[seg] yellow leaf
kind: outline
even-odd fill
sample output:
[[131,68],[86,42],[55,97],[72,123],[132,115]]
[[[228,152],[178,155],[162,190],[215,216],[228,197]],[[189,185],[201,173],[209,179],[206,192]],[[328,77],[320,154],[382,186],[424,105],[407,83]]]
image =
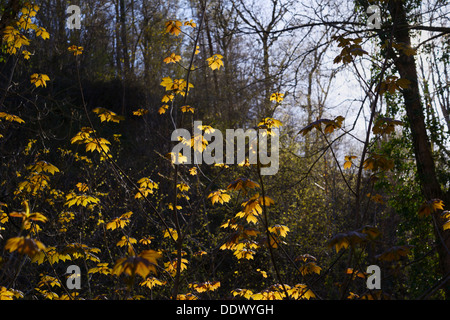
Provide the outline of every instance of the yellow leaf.
[[280,93],[276,92],[278,93],[273,93],[270,98],[270,101],[280,102],[283,101],[284,97],[284,94]]
[[169,33],[174,35],[177,36],[180,34],[181,30],[181,28],[180,28],[182,24],[180,21],[174,20],[170,20],[165,23],[166,29],[165,28],[165,33]]
[[229,201],[232,198],[227,194],[224,192],[226,191],[221,189],[219,190],[218,190],[209,194],[207,198],[211,198],[212,205],[218,202],[221,204],[222,204]]
[[159,115],[160,114],[164,114],[169,107],[169,105],[165,105],[161,106],[158,110]]
[[181,110],[183,113],[189,112],[194,113],[194,108],[188,105],[184,106],[183,107],[182,105]]
[[15,237],[8,239],[8,240],[5,246],[5,249],[10,251],[11,252],[17,251],[18,253],[22,254],[26,254],[31,258],[40,251],[44,249],[45,249],[45,245],[41,242],[27,237]]
[[277,225],[268,228],[269,232],[274,233],[282,237],[286,237],[287,236],[287,232],[291,231],[290,230],[287,226],[277,224]]
[[196,23],[192,21],[194,20],[190,19],[189,21],[185,21],[184,24],[184,26],[189,26],[193,28],[197,27],[196,26]]
[[181,56],[179,55],[175,55],[177,54],[173,53],[168,57],[167,57],[162,61],[165,62],[167,64],[171,63],[175,63],[181,60]]
[[105,121],[108,122],[110,121],[118,123],[122,120],[124,120],[124,117],[122,116],[117,115],[116,113],[107,109],[100,107],[98,107],[92,110],[92,111],[98,115],[102,123],[103,122]]
[[427,216],[436,211],[437,210],[443,210],[444,208],[444,204],[442,200],[438,199],[432,199],[423,203],[419,209],[418,213],[420,217]]
[[73,45],[68,48],[69,53],[70,52],[73,52],[74,56],[81,55],[84,49],[82,46],[79,46]]
[[9,114],[4,112],[0,112],[0,119],[5,119],[7,121],[12,122],[14,121],[18,123],[25,123],[25,121],[19,117],[15,115]]
[[223,56],[219,54],[215,54],[211,57],[206,59],[208,63],[208,66],[213,70],[220,69],[220,67],[224,66],[224,64],[222,60],[223,58]]
[[45,28],[41,27],[39,27],[36,31],[36,35],[41,37],[41,38],[45,40],[45,39],[49,39],[50,35],[49,34],[46,30]]
[[134,111],[133,110],[133,115],[138,116],[142,116],[148,113],[148,110],[145,110],[141,108],[138,109]]
[[167,228],[169,229],[165,229],[164,234],[164,238],[172,238],[176,241],[178,238],[178,234],[176,230],[172,228]]
[[50,80],[48,76],[44,74],[39,74],[35,73],[31,75],[30,79],[31,83],[35,84],[36,87],[42,86],[46,87],[46,81],[48,81]]

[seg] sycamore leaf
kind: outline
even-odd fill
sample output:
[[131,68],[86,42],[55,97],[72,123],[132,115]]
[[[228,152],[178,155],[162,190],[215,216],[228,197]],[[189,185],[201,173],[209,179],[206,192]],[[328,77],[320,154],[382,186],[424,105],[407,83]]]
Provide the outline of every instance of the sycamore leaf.
[[220,189],[216,191],[209,194],[208,197],[208,198],[212,198],[211,199],[212,204],[218,203],[222,204],[229,201],[231,199],[230,195],[226,194],[225,191],[226,190]]
[[108,267],[108,263],[99,263],[98,262],[97,267],[91,268],[88,270],[88,274],[94,273],[98,273],[106,275],[110,275],[112,271],[112,269]]
[[35,84],[36,88],[37,87],[41,86],[46,87],[46,81],[48,81],[51,79],[47,76],[48,75],[35,73],[31,75],[30,80],[31,83]]
[[169,229],[165,229],[164,232],[163,237],[166,238],[172,238],[176,241],[178,238],[178,234],[176,230],[172,228],[167,228]]
[[208,282],[198,283],[193,283],[189,284],[189,287],[200,293],[208,291],[213,291],[217,290],[220,286],[220,281],[216,281],[212,282],[206,281]]
[[277,224],[277,225],[268,228],[269,232],[270,232],[282,237],[286,237],[287,236],[287,232],[291,231],[290,230],[287,226]]
[[181,110],[183,113],[189,112],[194,113],[194,108],[188,105],[184,106],[183,107],[182,105]]
[[36,31],[36,35],[41,37],[41,38],[45,40],[45,39],[49,39],[50,35],[46,30],[45,28],[41,27],[39,27]]
[[92,110],[92,111],[98,115],[101,121],[102,122],[107,121],[105,122],[110,122],[110,121],[118,123],[122,120],[124,120],[124,117],[122,116],[117,115],[116,113],[105,108],[99,107],[96,108]]
[[19,117],[15,115],[9,114],[4,112],[0,112],[0,119],[3,119],[10,122],[25,123],[25,121]]
[[403,122],[401,121],[386,117],[379,117],[375,122],[375,123],[372,130],[374,134],[389,134],[395,131],[395,126],[398,125],[403,125]]
[[325,127],[324,133],[331,133],[335,130],[339,128],[341,128],[343,120],[345,120],[345,118],[341,116],[337,116],[334,120],[326,119],[319,119],[311,123],[299,131],[298,134],[302,134],[304,136],[308,133],[313,129],[315,129],[321,131],[322,129],[322,123],[323,125],[324,123]]
[[148,110],[142,109],[144,108],[140,108],[138,109],[134,111],[133,110],[133,115],[138,116],[143,116],[148,113]]
[[236,297],[242,297],[246,299],[250,299],[253,294],[254,294],[251,290],[247,289],[242,289],[238,288],[231,291],[232,295]]
[[15,237],[8,239],[6,244],[5,249],[11,252],[17,251],[18,253],[27,255],[31,258],[41,250],[45,249],[45,245],[41,242],[27,237]]
[[413,246],[409,245],[405,245],[401,246],[395,246],[391,248],[376,256],[375,257],[380,260],[387,261],[399,260],[401,257],[405,257],[406,256],[410,253]]
[[183,25],[185,26],[189,26],[193,28],[197,27],[196,26],[196,24],[191,18],[189,21],[185,21]]
[[127,258],[121,258],[117,260],[112,270],[112,274],[118,276],[124,273],[131,276],[138,274],[143,278],[145,278],[151,272],[156,274],[157,272],[156,268],[157,260],[161,258],[162,254],[159,252],[152,250],[143,250],[139,255],[135,256],[131,256]]
[[429,215],[437,210],[443,210],[444,208],[444,204],[442,200],[438,199],[433,199],[423,203],[419,209],[418,213],[420,217],[428,216]]
[[320,274],[322,268],[318,266],[315,262],[309,262],[305,264],[301,266],[300,266],[299,270],[303,276],[306,275],[314,273]]
[[167,64],[171,63],[175,63],[181,60],[181,56],[179,55],[175,55],[177,54],[173,53],[168,57],[167,57],[162,61],[165,62]]
[[168,20],[165,24],[166,30],[165,28],[165,33],[169,33],[174,35],[177,36],[180,34],[181,30],[182,22],[177,20]]
[[140,286],[144,286],[150,289],[152,289],[156,286],[163,286],[167,284],[167,281],[162,281],[154,277],[147,277],[145,280],[140,283]]
[[361,232],[355,231],[349,231],[351,232],[343,233],[339,233],[337,234],[329,241],[328,246],[330,247],[334,247],[336,251],[338,253],[341,249],[345,249],[349,247],[366,241],[367,239],[367,234]]
[[352,160],[358,158],[355,156],[345,156],[344,169],[347,169],[351,168],[352,164],[353,164]]
[[213,70],[219,69],[224,66],[224,64],[222,60],[223,58],[223,56],[219,54],[215,54],[211,57],[206,59],[208,63],[208,66]]
[[239,178],[227,185],[227,190],[233,190],[237,191],[242,190],[244,195],[248,193],[248,189],[259,188],[260,186],[259,184],[247,178]]
[[280,102],[283,101],[284,97],[284,94],[276,92],[277,93],[273,93],[270,98],[270,101]]
[[81,55],[84,49],[82,46],[79,46],[73,45],[68,48],[69,53],[70,52],[73,52],[74,56]]

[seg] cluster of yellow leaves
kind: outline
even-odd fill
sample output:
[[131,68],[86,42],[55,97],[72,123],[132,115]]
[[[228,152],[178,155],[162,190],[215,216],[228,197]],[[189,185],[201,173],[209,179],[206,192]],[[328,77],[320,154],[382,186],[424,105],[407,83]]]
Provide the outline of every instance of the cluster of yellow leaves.
[[[164,264],[165,266],[165,271],[169,273],[170,275],[175,276],[177,272],[178,264],[178,259],[176,258],[169,261]],[[187,269],[188,260],[184,258],[181,258],[180,267],[180,273],[181,273]]]
[[214,282],[206,281],[208,282],[198,283],[193,283],[189,284],[189,288],[191,288],[197,292],[200,293],[208,291],[213,291],[217,290],[220,286],[220,281],[212,281]]
[[172,238],[176,241],[178,238],[178,234],[176,230],[172,228],[168,227],[170,228],[165,229],[164,234],[163,233],[164,238]]
[[186,106],[182,106],[181,109],[182,112],[185,113],[189,112],[194,113],[195,109],[189,105],[184,105]]
[[188,20],[184,21],[184,23],[178,20],[168,20],[165,24],[165,33],[168,33],[177,36],[180,34],[182,25],[183,26],[188,26],[192,28],[194,28],[196,27],[196,23],[191,19],[192,20]]
[[223,58],[223,56],[219,54],[215,54],[209,58],[206,59],[208,63],[208,66],[213,70],[219,70],[221,66],[222,68],[224,65],[224,64],[222,60]]
[[81,243],[70,243],[65,246],[65,248],[60,252],[63,254],[71,254],[73,259],[80,259],[89,260],[99,263],[97,262],[100,262],[99,256],[95,255],[101,251],[99,248],[91,247]]
[[212,198],[211,199],[212,204],[218,203],[223,204],[227,202],[231,199],[231,196],[224,192],[226,191],[222,189],[220,189],[216,191],[209,194],[208,197],[208,198]]
[[382,44],[381,48],[385,49],[386,48],[390,46],[391,46],[396,49],[400,52],[400,51],[406,55],[409,56],[415,55],[417,53],[416,50],[409,45],[405,43],[400,43],[392,42],[388,40],[386,40],[385,43]]
[[334,58],[333,63],[338,63],[342,62],[345,64],[352,62],[356,56],[361,56],[368,53],[364,50],[363,50],[360,44],[362,42],[362,38],[351,39],[340,36],[335,39],[339,42],[338,47],[341,47],[342,49],[339,55]]
[[35,73],[30,76],[30,82],[36,86],[37,87],[41,86],[46,87],[46,81],[48,81],[51,79],[47,76],[48,75]]
[[356,246],[354,245],[365,243],[372,240],[376,239],[380,234],[379,230],[377,228],[370,226],[366,226],[362,228],[355,231],[350,231],[346,233],[338,233],[329,241],[328,245],[330,248],[333,247],[335,248],[336,252],[338,252],[342,249],[346,249],[350,246]]
[[173,81],[171,77],[164,77],[160,85],[164,87],[167,91],[171,91],[175,94],[179,94],[183,96],[185,95],[185,91],[187,86],[187,91],[194,87],[192,83],[187,84],[185,80],[183,79],[173,79]]
[[149,273],[157,274],[156,266],[158,265],[157,260],[163,256],[160,252],[152,250],[144,250],[139,254],[135,256],[131,256],[118,259],[115,264],[112,270],[112,274],[118,276],[122,274],[133,276],[137,274],[145,279]]
[[258,216],[260,216],[262,212],[262,208],[264,205],[267,206],[274,204],[274,202],[271,198],[266,196],[264,198],[257,193],[246,201],[241,204],[244,208],[244,209],[236,214],[235,218],[245,218],[248,223],[252,223],[256,224],[258,221]]
[[138,179],[139,187],[139,192],[136,193],[135,198],[138,199],[142,198],[154,193],[154,189],[158,189],[158,184],[149,178],[148,177],[144,177],[139,180]]
[[170,160],[173,164],[181,164],[187,162],[187,157],[185,156],[181,153],[176,154],[172,152],[170,152],[166,154],[166,158]]
[[107,121],[105,122],[110,122],[110,121],[118,123],[123,120],[124,120],[124,117],[122,116],[117,115],[116,113],[105,108],[99,107],[96,108],[92,110],[92,111],[98,115],[100,119],[101,122]]
[[242,190],[243,194],[246,195],[249,190],[250,189],[259,188],[260,186],[259,184],[247,178],[239,178],[227,185],[227,190],[231,190],[238,191]]
[[268,227],[269,232],[271,233],[270,238],[270,246],[273,248],[278,248],[278,244],[281,242],[280,237],[285,237],[287,236],[287,232],[291,231],[290,230],[287,226],[278,224],[272,227]]
[[61,232],[65,232],[69,229],[68,228],[69,223],[75,219],[75,214],[72,212],[62,212],[59,216],[57,221],[61,226],[59,230]]
[[396,76],[388,76],[385,80],[379,83],[376,88],[376,91],[379,91],[379,94],[384,94],[382,93],[389,92],[390,94],[394,94],[395,92],[400,90],[400,88],[404,89],[408,88],[411,82],[409,80],[405,79],[400,79]]
[[15,298],[23,298],[24,295],[23,294],[21,291],[13,289],[8,289],[5,287],[1,286],[0,289],[0,300],[12,300]]
[[94,196],[85,194],[76,194],[73,192],[71,192],[66,195],[66,201],[64,205],[70,208],[70,207],[75,205],[80,206],[87,207],[92,204],[92,205],[96,204],[100,202],[100,199]]
[[30,170],[30,174],[26,178],[26,180],[20,182],[16,191],[15,192],[15,196],[24,192],[35,196],[38,192],[42,191],[47,188],[49,184],[50,178],[46,173],[54,174],[60,170],[55,166],[45,161],[39,161],[27,167],[28,170]]
[[253,258],[256,253],[256,250],[260,247],[257,242],[250,239],[250,237],[259,235],[259,231],[252,228],[245,228],[241,225],[234,223],[234,218],[221,225],[221,228],[228,228],[234,231],[229,238],[220,248],[220,250],[228,250],[233,251],[234,256],[238,259],[245,259],[249,260]]
[[384,202],[383,197],[379,194],[372,195],[371,193],[368,193],[366,196],[372,201],[376,203],[383,204],[384,204]]
[[376,171],[381,170],[385,171],[394,169],[394,161],[390,159],[388,159],[384,156],[379,154],[372,153],[363,163],[363,168],[366,170]]
[[75,55],[73,56],[81,55],[83,52],[84,48],[81,46],[80,46],[73,45],[68,48],[68,51],[73,53]]
[[166,281],[162,281],[154,277],[148,276],[145,280],[140,283],[140,286],[144,286],[150,289],[152,289],[156,286],[163,286],[168,283]]
[[444,208],[444,204],[442,200],[438,199],[433,199],[423,203],[419,209],[418,213],[420,217],[428,216],[438,210],[443,210]]
[[110,275],[112,271],[112,269],[107,266],[110,264],[106,263],[98,263],[97,266],[88,270],[88,274],[91,274],[98,273],[106,275]]
[[123,214],[119,217],[115,218],[111,221],[106,224],[106,229],[109,230],[114,230],[118,228],[122,229],[129,224],[130,220],[130,218],[134,212],[130,211]]
[[315,129],[319,131],[322,131],[322,124],[325,125],[324,132],[326,134],[332,133],[335,130],[342,127],[342,122],[346,119],[340,115],[333,120],[327,119],[319,119],[313,122],[305,127],[299,131],[299,134],[305,135],[311,131],[313,129]]
[[395,246],[391,248],[376,256],[377,259],[385,261],[391,261],[398,260],[402,257],[406,257],[411,252],[412,246],[408,245],[403,245],[401,246]]
[[9,114],[4,112],[0,112],[0,120],[1,122],[3,118],[5,121],[12,122],[16,122],[20,124],[21,123],[25,123],[25,121],[19,117],[15,115]]
[[166,30],[165,28],[165,33],[169,33],[174,35],[177,36],[180,34],[181,30],[182,22],[177,20],[168,20],[165,24]]
[[[10,54],[15,54],[24,46],[29,45],[29,39],[23,34],[30,30],[34,30],[36,35],[44,40],[49,39],[49,34],[44,27],[40,27],[33,23],[32,18],[35,17],[40,7],[27,1],[21,9],[19,17],[14,25],[10,25],[5,27],[3,31],[3,39],[6,44],[7,52]],[[24,50],[22,52],[25,59],[29,59],[30,52]]]
[[171,53],[171,55],[170,56],[165,58],[163,61],[164,62],[167,64],[171,63],[175,63],[181,60],[181,56],[179,55],[174,54],[176,53]]
[[9,215],[12,217],[22,218],[22,228],[26,230],[30,230],[30,228],[32,232],[38,231],[40,230],[39,226],[36,225],[32,222],[42,222],[44,223],[48,221],[47,217],[46,217],[42,214],[38,212],[31,213],[29,208],[28,201],[24,200],[22,204],[25,208],[25,212],[11,212]]
[[270,101],[274,101],[278,103],[283,101],[284,99],[284,95],[283,93],[275,92],[277,93],[273,93],[270,98]]
[[94,133],[94,131],[91,127],[83,127],[80,132],[77,133],[71,140],[71,144],[85,144],[86,152],[91,151],[89,152],[98,151],[101,155],[104,151],[107,155],[109,151],[109,146],[111,143],[107,140],[103,138],[97,138],[90,135]]
[[45,245],[41,242],[37,240],[27,237],[19,236],[20,237],[15,237],[8,239],[4,248],[12,252],[16,251],[20,254],[26,254],[31,258],[41,250],[45,249]]
[[379,117],[375,122],[374,126],[372,130],[374,134],[389,134],[395,131],[395,126],[398,125],[402,125],[403,123],[402,121],[393,119],[391,118],[383,117]]
[[133,110],[133,115],[138,116],[143,116],[148,113],[148,110],[145,110],[141,108],[138,109],[134,111]]
[[349,155],[351,156],[345,156],[344,169],[348,169],[351,168],[352,164],[353,164],[353,159],[354,159],[358,158],[355,156]]
[[286,298],[286,292],[287,292],[289,299],[297,300],[302,299],[306,299],[308,300],[316,297],[312,290],[308,288],[306,284],[297,284],[292,287],[286,284],[275,284],[264,290],[260,292],[252,294],[250,294],[247,292],[242,296],[249,298],[253,300],[282,300]]
[[71,260],[70,254],[58,252],[56,247],[48,247],[36,253],[31,260],[31,261],[40,265],[41,264],[45,261],[47,261],[52,265],[59,262],[60,260],[62,261]]

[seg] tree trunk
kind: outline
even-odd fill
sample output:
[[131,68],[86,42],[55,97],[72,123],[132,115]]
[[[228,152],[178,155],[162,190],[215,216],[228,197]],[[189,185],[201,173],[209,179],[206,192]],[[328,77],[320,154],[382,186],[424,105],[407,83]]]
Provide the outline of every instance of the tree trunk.
[[[406,113],[410,128],[417,169],[418,176],[424,196],[426,200],[437,199],[446,200],[438,180],[430,143],[425,124],[424,112],[421,100],[421,95],[419,90],[417,70],[414,55],[409,55],[400,49],[398,55],[393,59],[401,78],[409,80],[410,84],[408,88],[403,90],[403,95]],[[401,43],[409,47],[411,44],[405,8],[402,1],[389,0],[388,8],[393,20],[393,33],[396,43]],[[443,277],[450,273],[450,238],[447,230],[445,234],[442,228],[443,222],[439,210],[432,215],[435,222],[435,228],[436,242],[438,246],[439,261]],[[450,284],[448,280],[444,287],[447,298],[450,298]]]

